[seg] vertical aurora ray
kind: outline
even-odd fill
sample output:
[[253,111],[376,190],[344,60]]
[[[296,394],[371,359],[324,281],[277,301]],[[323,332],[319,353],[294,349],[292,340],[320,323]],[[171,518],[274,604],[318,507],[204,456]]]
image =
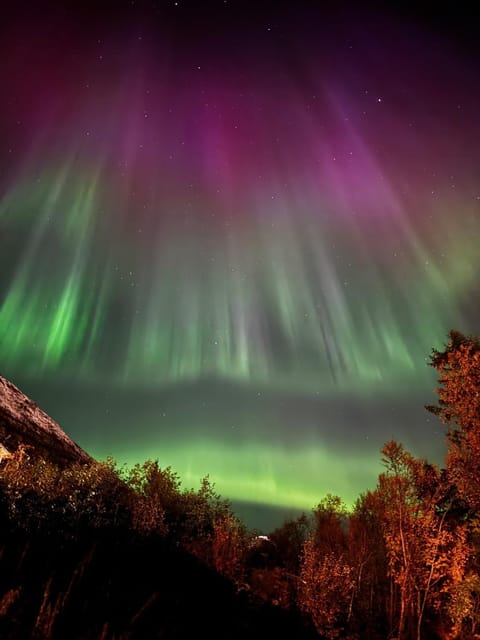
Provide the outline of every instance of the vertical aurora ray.
[[[66,168],[56,176],[52,175],[41,176],[32,186],[24,185],[6,196],[0,208],[0,217],[7,234],[13,229],[9,220],[33,230],[9,283],[0,311],[0,330],[2,337],[2,356],[5,361],[13,360],[21,367],[35,374],[44,371],[58,371],[61,367],[81,371],[96,336],[103,302],[95,285],[95,276],[88,268],[91,259],[95,204],[96,178],[78,180],[71,168]],[[14,240],[13,250],[19,249]]]
[[[193,137],[194,148],[205,162],[187,182],[192,168],[184,157],[175,168],[173,185],[160,160],[157,167],[138,113],[148,112],[137,94],[129,111],[114,116],[126,140],[110,146],[102,138],[98,152],[104,166],[78,179],[78,161],[40,178],[41,186],[28,195],[28,183],[18,185],[3,198],[1,218],[8,231],[14,230],[29,210],[31,231],[26,254],[19,262],[2,307],[3,356],[22,359],[35,344],[38,370],[55,370],[67,358],[88,376],[100,369],[114,383],[159,383],[215,375],[271,384],[302,380],[300,384],[365,388],[389,375],[392,386],[424,368],[417,352],[439,342],[456,316],[456,302],[470,283],[467,266],[474,251],[472,236],[459,229],[451,235],[452,225],[433,209],[439,236],[423,233],[387,174],[350,123],[345,126],[340,117],[344,111],[335,104],[332,113],[334,135],[348,151],[346,160],[336,156],[328,139],[317,150],[316,120],[306,118],[300,131],[306,150],[276,162],[266,138],[268,119],[256,115],[255,143],[259,166],[246,167],[244,143],[214,129],[211,113],[194,117],[195,105],[182,116],[209,134]],[[168,125],[159,118],[149,126],[155,140],[166,139],[165,146],[171,148]],[[110,341],[109,312],[118,305],[120,327],[115,339]],[[101,368],[93,353],[97,337],[107,352]],[[92,361],[80,365],[80,354],[88,343]],[[321,160],[304,168],[309,151]],[[112,157],[112,149],[127,151],[120,161]],[[455,256],[454,262],[437,258],[443,242],[442,256]],[[149,165],[140,157],[145,146]],[[242,185],[236,176],[246,174]]]
[[[0,269],[0,372],[51,389],[67,383],[85,395],[94,388],[94,402],[82,402],[77,414],[59,399],[58,411],[84,445],[99,456],[112,452],[131,462],[149,455],[175,467],[186,480],[208,473],[230,497],[308,508],[313,497],[329,489],[352,497],[374,478],[383,432],[368,423],[384,424],[385,440],[393,435],[409,440],[409,431],[388,412],[412,392],[422,405],[434,382],[424,359],[452,327],[478,333],[478,287],[480,222],[478,184],[478,111],[477,72],[465,67],[461,53],[435,45],[434,38],[417,32],[406,41],[402,27],[386,22],[383,33],[370,40],[353,22],[338,37],[312,35],[307,18],[300,34],[265,43],[259,35],[252,36],[252,49],[241,54],[223,40],[180,46],[175,33],[144,27],[141,38],[130,24],[101,37],[64,27],[73,41],[60,52],[39,28],[21,50],[14,46],[8,60],[5,144],[12,152],[0,152]],[[372,434],[372,449],[344,453],[352,472],[338,471],[338,484],[329,486],[342,443],[330,441],[331,432],[348,421],[341,438],[358,443]],[[125,396],[138,413],[114,411]],[[384,401],[378,419],[364,406]],[[127,424],[134,419],[142,442]]]

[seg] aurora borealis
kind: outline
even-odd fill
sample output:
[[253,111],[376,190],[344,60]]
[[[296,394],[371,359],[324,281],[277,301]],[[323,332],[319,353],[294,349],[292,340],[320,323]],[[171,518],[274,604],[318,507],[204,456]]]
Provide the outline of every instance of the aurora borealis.
[[0,372],[21,386],[90,453],[131,463],[151,457],[177,470],[187,487],[208,473],[222,494],[232,500],[309,510],[327,492],[340,494],[348,503],[375,483],[381,444],[394,435],[419,454],[441,460],[443,431],[424,410],[436,378],[425,362],[432,347],[442,345],[450,328],[479,333],[478,284],[480,216],[478,70],[467,31],[452,35],[446,17],[433,23],[407,12],[313,8],[313,3],[267,3],[255,11],[242,2],[180,3],[117,3],[108,10],[39,8],[27,17],[12,12],[2,28],[2,83],[0,177]]

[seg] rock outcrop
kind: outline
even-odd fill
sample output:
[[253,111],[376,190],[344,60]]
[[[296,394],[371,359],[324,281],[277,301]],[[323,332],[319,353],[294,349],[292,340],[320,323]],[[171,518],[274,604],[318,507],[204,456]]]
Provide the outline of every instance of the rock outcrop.
[[89,462],[92,458],[72,440],[65,433],[56,422],[40,409],[36,403],[29,398],[19,389],[5,378],[0,375],[0,443],[2,447],[3,457],[18,448],[21,444],[31,447],[34,452],[61,465],[76,462]]

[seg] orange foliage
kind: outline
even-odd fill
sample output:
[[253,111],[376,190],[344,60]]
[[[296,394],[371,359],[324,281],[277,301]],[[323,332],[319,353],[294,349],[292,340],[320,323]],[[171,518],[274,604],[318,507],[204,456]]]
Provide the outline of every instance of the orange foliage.
[[249,545],[246,529],[239,519],[233,516],[229,516],[218,520],[214,525],[213,550],[213,555],[214,565],[217,571],[231,580],[238,586],[245,582],[246,569],[245,560]]
[[453,330],[450,334],[450,340],[443,352],[433,351],[431,363],[439,372],[439,380],[440,386],[437,390],[439,398],[438,406],[426,407],[440,417],[442,421],[450,426],[447,436],[448,442],[447,469],[450,479],[470,508],[476,511],[480,511],[480,342],[477,338],[467,337]]
[[343,554],[339,556],[333,553],[323,553],[316,545],[314,539],[310,538],[305,545],[298,592],[300,609],[309,614],[318,632],[321,636],[331,640],[342,637],[348,622],[350,605],[354,586],[353,571]]

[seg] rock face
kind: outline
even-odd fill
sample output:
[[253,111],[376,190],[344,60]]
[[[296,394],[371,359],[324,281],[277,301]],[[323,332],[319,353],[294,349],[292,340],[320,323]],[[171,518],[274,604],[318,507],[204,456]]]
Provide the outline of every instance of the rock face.
[[38,407],[36,403],[23,394],[17,387],[6,379],[0,376],[0,443],[4,456],[13,451],[21,444],[29,446],[39,454],[59,464],[66,464],[74,462],[87,462],[91,460],[90,456],[66,435],[56,422]]

